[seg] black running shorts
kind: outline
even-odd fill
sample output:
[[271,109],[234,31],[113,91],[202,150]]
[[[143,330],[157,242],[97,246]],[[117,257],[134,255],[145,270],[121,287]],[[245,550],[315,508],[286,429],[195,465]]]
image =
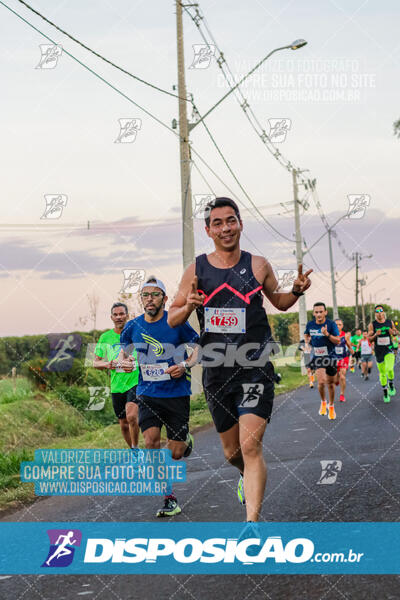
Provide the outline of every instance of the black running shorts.
[[310,363],[310,367],[314,370],[321,368],[325,369],[327,375],[332,376],[336,375],[337,371],[337,359],[333,357],[327,356],[320,356],[316,357],[314,356]]
[[205,395],[217,432],[222,433],[228,430],[238,422],[240,416],[244,414],[255,414],[269,422],[273,406],[274,390],[274,368],[269,361],[264,367],[258,367],[242,368],[233,375],[231,370],[227,371],[227,377],[224,377],[224,368],[220,369],[220,378],[204,385],[205,375],[203,369],[203,384]]
[[135,386],[125,392],[121,393],[111,393],[114,411],[118,419],[126,419],[126,413],[125,406],[127,402],[133,402],[137,403],[136,392],[136,386]]
[[185,441],[189,431],[190,396],[157,398],[146,396],[138,396],[139,416],[139,425],[142,433],[150,427],[156,427],[160,429],[165,425],[168,439],[175,441]]

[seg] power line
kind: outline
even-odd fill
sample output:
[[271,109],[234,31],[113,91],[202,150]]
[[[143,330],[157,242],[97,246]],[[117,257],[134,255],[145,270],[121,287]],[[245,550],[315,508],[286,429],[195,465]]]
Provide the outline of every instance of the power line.
[[[111,83],[68,51],[63,49],[64,52],[100,80],[119,94],[154,120],[180,138],[180,135],[168,125],[149,111],[137,103]],[[0,3],[1,4],[20,19],[41,35],[54,44],[56,44],[56,42],[27,20],[7,5],[1,0]]]
[[[190,102],[190,99],[186,98],[182,98],[179,96],[145,80],[135,75],[123,68],[113,62],[89,47],[85,44],[70,34],[50,20],[23,0],[17,0],[32,12],[37,15],[46,22],[76,43],[106,63],[132,78],[151,88],[170,96]],[[48,38],[51,42],[50,38]]]
[[[63,49],[65,53],[100,80],[154,120],[176,136],[180,138],[180,135],[173,129],[152,113],[140,105],[98,73],[68,51]],[[257,212],[263,221],[267,223],[276,233],[286,240],[292,243],[293,241],[282,234],[264,217],[245,190],[238,179],[223,155],[216,142],[204,121],[202,122],[209,136],[224,162],[241,189]],[[52,43],[56,45],[56,42],[18,13],[1,0],[0,1],[1,4],[30,27]],[[196,150],[192,146],[192,150],[231,193],[233,193],[223,181],[206,162]],[[192,100],[191,100],[194,110],[199,113]],[[26,4],[23,0],[19,0],[21,3]],[[37,12],[33,8],[33,12]],[[38,13],[41,18],[42,15]],[[234,194],[237,199],[236,193]]]
[[[290,171],[295,168],[290,161],[285,158],[277,147],[273,143],[270,137],[266,132],[254,112],[247,99],[243,94],[239,86],[237,86],[233,93],[250,124],[267,149],[272,155],[282,166]],[[221,50],[216,41],[208,26],[204,15],[200,13],[198,5],[196,5],[194,16],[188,7],[183,7],[197,27],[202,38],[206,45],[210,47],[210,43],[201,26],[202,21],[211,41],[218,52],[217,64],[221,71],[231,90],[236,86],[234,76],[228,64],[224,54]]]
[[[267,225],[281,237],[291,243],[295,242],[281,233],[264,217],[247,192],[241,183],[226,159],[218,145],[216,141],[205,122],[206,121],[201,121],[204,127],[214,146],[231,174],[242,191],[253,207]],[[200,114],[194,104],[193,105],[197,113]]]

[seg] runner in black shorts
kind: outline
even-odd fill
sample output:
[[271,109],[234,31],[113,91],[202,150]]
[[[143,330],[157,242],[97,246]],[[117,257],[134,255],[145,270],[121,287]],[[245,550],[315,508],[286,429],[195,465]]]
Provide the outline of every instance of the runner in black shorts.
[[[244,505],[246,496],[247,521],[258,521],[266,482],[266,468],[262,451],[262,439],[272,411],[274,374],[272,365],[268,360],[269,346],[271,342],[271,331],[263,305],[263,293],[278,310],[286,310],[295,304],[298,298],[312,284],[308,278],[310,271],[303,275],[301,264],[291,293],[280,292],[272,267],[266,259],[241,250],[239,243],[243,225],[237,204],[229,198],[217,198],[207,205],[205,214],[206,232],[214,243],[215,249],[210,255],[202,254],[185,271],[176,297],[170,308],[168,322],[173,328],[186,321],[196,308],[200,327],[200,345],[202,350],[203,384],[205,394],[216,428],[219,433],[226,459],[240,471],[238,498]],[[220,346],[219,357],[214,351],[216,344]]]
[[327,314],[326,305],[322,302],[316,302],[313,307],[313,313],[314,319],[308,322],[304,334],[305,341],[311,344],[312,348],[312,357],[310,366],[315,369],[321,401],[321,405],[319,411],[320,415],[327,415],[327,406],[325,392],[325,384],[328,388],[329,398],[329,407],[328,418],[332,420],[336,419],[336,414],[334,406],[335,388],[335,377],[337,373],[337,356],[335,353],[335,346],[339,344],[340,339],[339,334],[339,330],[335,322],[327,318]]
[[302,354],[305,368],[306,368],[309,381],[309,385],[310,389],[314,389],[314,375],[315,371],[311,366],[311,348],[310,344],[306,344],[305,340],[301,340],[299,344],[298,349]]
[[[111,318],[115,327],[103,333],[100,337],[96,346],[93,366],[98,369],[110,369],[110,383],[113,408],[120,425],[122,434],[129,447],[138,448],[139,431],[138,420],[138,409],[136,403],[136,389],[139,374],[137,366],[132,372],[126,373],[118,362],[121,347],[120,342],[121,332],[129,317],[127,305],[117,301],[111,308]],[[133,355],[130,360],[134,360]]]
[[[121,343],[126,350],[132,344],[136,350],[140,369],[137,395],[139,406],[139,425],[144,437],[147,449],[159,449],[161,442],[161,428],[165,425],[167,436],[167,446],[171,451],[173,459],[178,460],[189,455],[193,446],[193,438],[189,431],[189,414],[191,387],[190,365],[186,361],[186,345],[197,344],[198,336],[194,329],[186,322],[174,330],[168,325],[165,304],[168,299],[163,282],[151,276],[142,286],[141,297],[145,313],[128,322],[121,335]],[[181,511],[176,496],[172,493],[164,497],[164,504],[156,513],[157,518],[178,515]],[[132,368],[131,364],[123,359],[121,350],[121,365],[128,370]]]

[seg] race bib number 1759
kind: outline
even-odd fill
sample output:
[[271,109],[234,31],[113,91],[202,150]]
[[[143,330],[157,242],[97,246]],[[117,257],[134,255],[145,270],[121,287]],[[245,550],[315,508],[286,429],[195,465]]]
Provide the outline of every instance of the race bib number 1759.
[[205,321],[205,332],[224,333],[246,333],[246,308],[223,308],[205,307],[204,311]]

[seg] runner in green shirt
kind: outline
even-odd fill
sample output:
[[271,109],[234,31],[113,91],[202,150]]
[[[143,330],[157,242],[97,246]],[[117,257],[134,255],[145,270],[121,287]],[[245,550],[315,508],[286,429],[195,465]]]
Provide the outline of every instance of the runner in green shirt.
[[[96,346],[93,367],[100,369],[110,369],[111,393],[114,411],[119,421],[122,434],[129,447],[138,448],[139,431],[138,420],[138,407],[136,401],[136,389],[139,373],[138,367],[131,372],[127,373],[118,365],[118,356],[120,352],[120,335],[129,317],[127,305],[119,302],[112,305],[111,312],[111,318],[115,327],[103,333],[100,337]],[[131,360],[137,362],[134,355]]]
[[351,358],[351,367],[350,371],[354,374],[354,368],[357,364],[360,369],[361,367],[361,354],[359,349],[358,351],[358,342],[363,338],[361,329],[356,329],[355,334],[351,336],[350,340],[354,353]]

